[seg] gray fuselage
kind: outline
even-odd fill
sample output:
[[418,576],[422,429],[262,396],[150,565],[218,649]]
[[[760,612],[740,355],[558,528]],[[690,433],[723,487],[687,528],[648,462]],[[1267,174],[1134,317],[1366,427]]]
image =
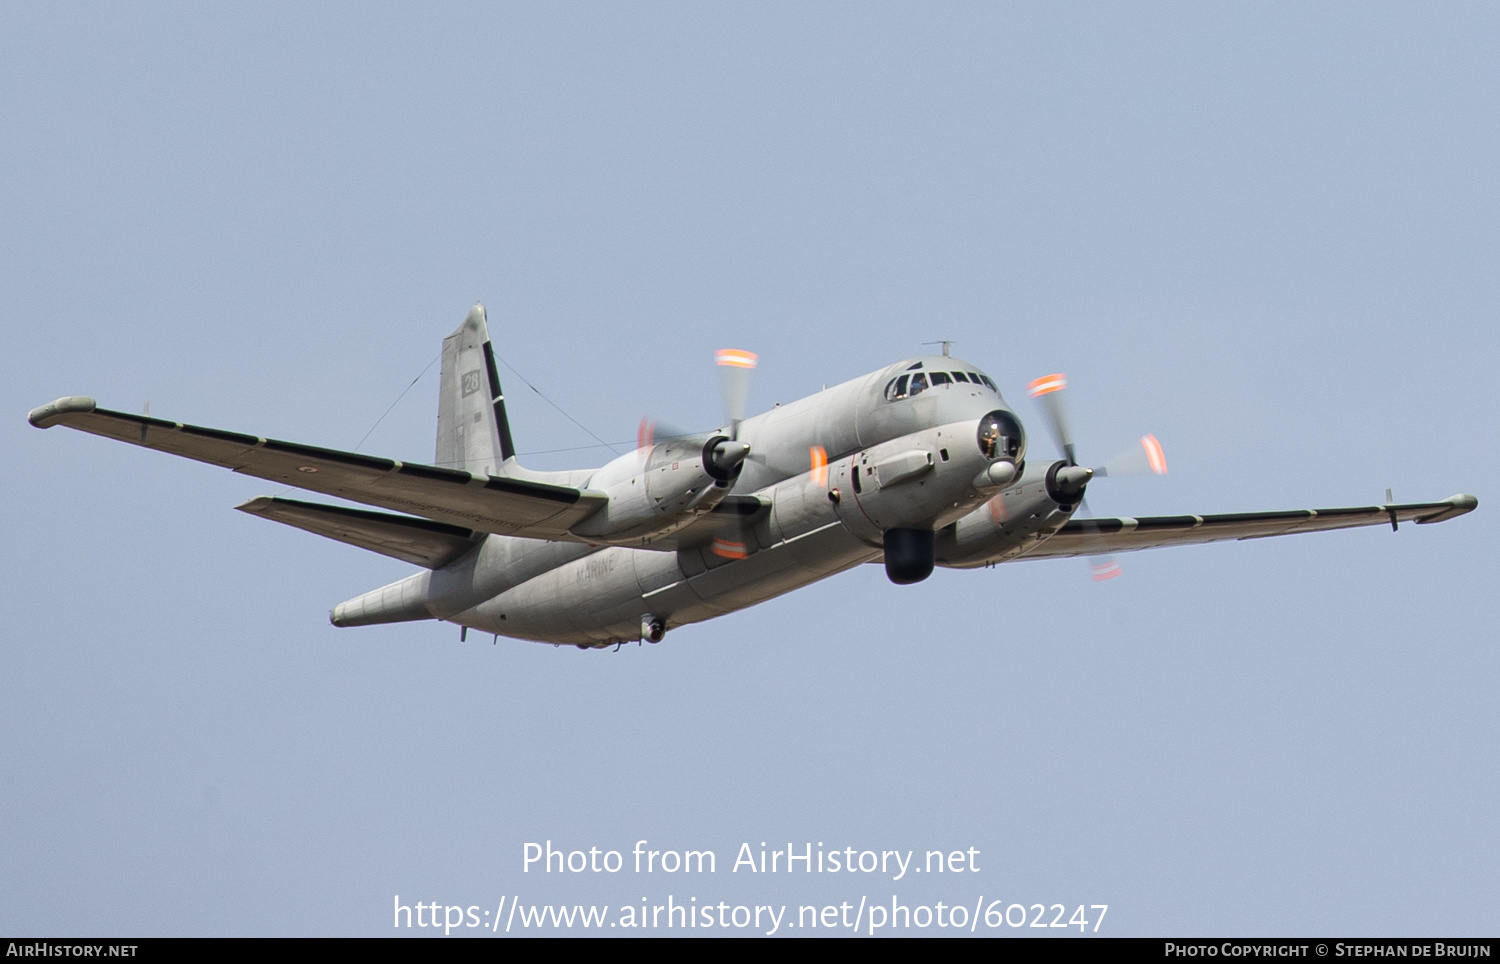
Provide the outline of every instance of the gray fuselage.
[[[333,618],[340,626],[407,618],[438,618],[486,632],[544,642],[599,646],[640,638],[646,616],[674,628],[742,609],[883,556],[882,533],[895,527],[937,530],[978,509],[998,489],[974,483],[995,459],[976,442],[976,430],[986,413],[1009,410],[992,383],[973,366],[941,355],[906,360],[743,421],[738,436],[752,451],[733,487],[733,494],[759,496],[770,508],[737,535],[746,551],[726,559],[707,545],[663,549],[602,546],[489,535],[468,554],[442,569],[418,574],[340,605]],[[527,474],[536,478],[587,486],[599,470]],[[916,393],[893,397],[897,380],[912,372],[931,380]],[[827,457],[824,470],[814,452]],[[960,383],[951,372],[972,379]]]

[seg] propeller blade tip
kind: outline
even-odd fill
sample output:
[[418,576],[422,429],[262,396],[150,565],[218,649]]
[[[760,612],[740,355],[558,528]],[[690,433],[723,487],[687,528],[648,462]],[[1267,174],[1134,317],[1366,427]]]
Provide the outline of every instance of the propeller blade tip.
[[826,486],[828,478],[828,457],[825,449],[819,445],[809,447],[810,467],[814,484],[820,486]]
[[1066,376],[1060,372],[1035,379],[1028,384],[1028,390],[1030,397],[1035,398],[1066,388]]
[[734,349],[720,349],[715,353],[716,365],[749,369],[757,368],[758,360],[758,354],[749,351]]
[[715,538],[711,548],[714,554],[726,559],[735,560],[747,558],[748,554],[746,543],[722,538]]
[[1120,576],[1122,569],[1112,558],[1101,562],[1091,563],[1090,567],[1092,581],[1100,582]]
[[1167,474],[1167,465],[1163,449],[1161,445],[1154,435],[1149,434],[1141,438],[1141,443],[1146,453],[1149,465],[1153,473],[1160,475]]

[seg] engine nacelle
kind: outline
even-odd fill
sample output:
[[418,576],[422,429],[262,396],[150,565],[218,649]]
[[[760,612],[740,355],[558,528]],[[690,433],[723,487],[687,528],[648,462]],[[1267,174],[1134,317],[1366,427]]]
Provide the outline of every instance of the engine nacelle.
[[937,533],[936,562],[947,567],[970,568],[1001,562],[1021,554],[1027,546],[1054,533],[1071,518],[1082,499],[1085,487],[1092,475],[1090,470],[1060,461],[1051,463],[1028,464],[1019,482],[1005,489],[981,506]]
[[600,469],[587,484],[589,488],[605,492],[610,499],[604,507],[571,530],[576,535],[603,545],[643,545],[679,530],[712,509],[729,493],[750,450],[747,444],[719,435],[670,439],[621,456]]

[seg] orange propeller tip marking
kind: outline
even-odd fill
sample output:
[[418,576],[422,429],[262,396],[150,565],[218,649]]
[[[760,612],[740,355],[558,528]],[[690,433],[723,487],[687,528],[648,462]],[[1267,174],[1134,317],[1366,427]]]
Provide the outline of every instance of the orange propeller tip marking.
[[713,553],[725,559],[744,559],[748,554],[744,543],[716,538],[712,546]]
[[1120,566],[1111,559],[1109,562],[1101,564],[1091,564],[1091,575],[1094,582],[1104,581],[1120,575],[1122,571]]
[[654,438],[655,424],[648,419],[643,417],[638,426],[638,431],[637,438],[638,448],[646,448],[653,444]]
[[1035,379],[1028,384],[1029,395],[1034,398],[1066,388],[1066,376],[1060,372]]
[[1155,436],[1149,434],[1140,439],[1146,454],[1151,469],[1156,475],[1166,474],[1168,470],[1163,448]]
[[826,486],[828,477],[828,461],[826,450],[821,446],[814,445],[809,448],[811,470],[814,483],[819,486]]
[[758,361],[758,355],[749,351],[734,349],[721,349],[716,352],[716,364],[720,366],[727,366],[751,369],[756,368]]

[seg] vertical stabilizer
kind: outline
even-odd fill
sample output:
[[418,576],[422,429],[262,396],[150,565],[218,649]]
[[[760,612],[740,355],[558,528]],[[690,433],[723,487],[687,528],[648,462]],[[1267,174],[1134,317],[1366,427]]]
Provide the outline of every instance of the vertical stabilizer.
[[504,463],[515,456],[501,388],[490,343],[484,306],[476,304],[460,327],[443,342],[440,402],[435,462],[437,466],[463,470],[479,475],[504,475]]

